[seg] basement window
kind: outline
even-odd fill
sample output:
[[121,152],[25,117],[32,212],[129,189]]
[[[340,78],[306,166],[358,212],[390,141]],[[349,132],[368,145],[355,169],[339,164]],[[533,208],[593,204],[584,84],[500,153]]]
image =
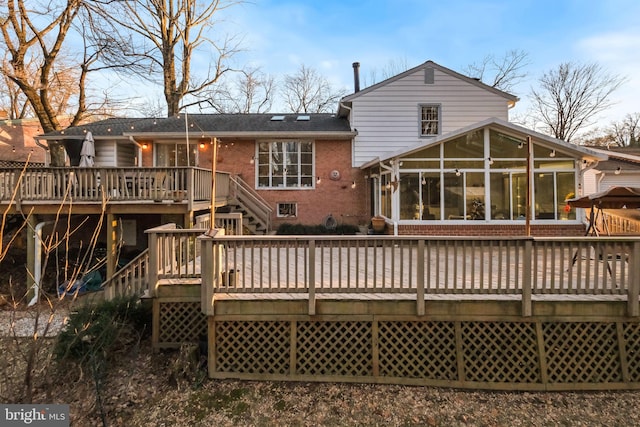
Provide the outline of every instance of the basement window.
[[295,203],[290,203],[286,202],[288,203],[278,203],[277,206],[277,217],[283,218],[286,217],[297,217],[297,204]]

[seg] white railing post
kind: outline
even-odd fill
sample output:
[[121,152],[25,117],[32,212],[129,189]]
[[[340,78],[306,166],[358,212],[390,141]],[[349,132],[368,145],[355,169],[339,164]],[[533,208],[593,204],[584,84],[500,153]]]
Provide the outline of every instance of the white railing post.
[[309,296],[308,299],[309,311],[309,315],[315,315],[316,311],[315,283],[316,279],[316,265],[315,258],[316,254],[315,252],[316,244],[315,240],[309,240],[309,261],[308,272],[309,270],[308,285]]
[[532,267],[534,258],[532,249],[533,243],[531,239],[524,240],[524,250],[522,266],[523,270],[522,273],[522,295],[521,299],[522,307],[522,317],[530,317],[532,314],[532,303],[531,299],[532,289]]
[[424,276],[425,264],[426,260],[424,258],[425,240],[421,238],[418,241],[416,261],[417,259],[417,265],[416,276],[417,274],[416,293],[417,315],[422,317],[425,313],[425,301],[424,297],[425,291],[424,284]]
[[640,241],[634,241],[632,245],[632,251],[630,255],[629,264],[630,268],[629,275],[629,283],[627,299],[628,305],[628,315],[632,317],[636,317],[640,315],[639,299],[640,289]]

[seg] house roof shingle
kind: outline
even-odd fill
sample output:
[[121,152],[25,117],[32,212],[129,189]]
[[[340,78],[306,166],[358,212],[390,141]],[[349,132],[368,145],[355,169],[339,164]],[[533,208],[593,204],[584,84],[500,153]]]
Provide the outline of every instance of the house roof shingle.
[[[190,134],[197,135],[216,136],[223,135],[228,136],[235,135],[239,136],[256,134],[275,135],[298,133],[341,134],[352,133],[348,119],[337,117],[333,114],[289,114],[189,114],[166,118],[112,118],[69,128],[44,135],[41,139],[76,139],[91,131],[95,138],[112,138],[134,136],[170,136],[185,135],[185,128]],[[271,120],[277,116],[281,116],[283,120]]]

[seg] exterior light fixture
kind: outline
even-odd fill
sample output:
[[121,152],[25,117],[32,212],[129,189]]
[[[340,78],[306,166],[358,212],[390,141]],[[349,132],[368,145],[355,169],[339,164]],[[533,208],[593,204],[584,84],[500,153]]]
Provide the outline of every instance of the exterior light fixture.
[[146,150],[148,148],[148,144],[146,142],[142,144],[142,149]]
[[354,189],[356,188],[356,184],[355,179],[353,182],[352,180],[351,188]]
[[200,149],[205,149],[205,143],[203,142],[202,141],[199,145]]
[[422,185],[426,185],[426,179],[423,175],[421,182]]
[[519,150],[520,149],[524,147],[524,142],[520,142],[518,145]]
[[621,167],[619,167],[615,170],[615,174],[618,175],[620,174],[622,170]]
[[553,157],[552,158],[556,156],[556,152],[554,148],[553,151],[552,149],[549,155],[549,157]]
[[252,156],[250,160],[250,164],[252,164],[252,166],[255,162],[255,156]]
[[316,184],[320,184],[321,182],[321,178],[322,177],[318,176],[316,182]]
[[488,162],[489,165],[493,165],[494,161],[492,158],[493,157],[489,157],[487,158]]
[[460,170],[456,168],[455,171],[456,176],[459,176],[457,177],[461,176],[461,174]]

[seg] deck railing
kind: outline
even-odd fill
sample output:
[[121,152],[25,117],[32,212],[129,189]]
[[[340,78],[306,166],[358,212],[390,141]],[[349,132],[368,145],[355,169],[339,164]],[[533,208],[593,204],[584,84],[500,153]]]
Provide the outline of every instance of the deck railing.
[[149,251],[147,249],[123,267],[110,278],[101,285],[104,290],[106,300],[112,300],[117,297],[144,296],[149,293],[149,282],[148,278],[149,264]]
[[[0,201],[10,201],[15,191],[15,200],[26,201],[62,201],[72,199],[76,201],[101,202],[104,197],[111,201],[169,200],[180,201],[208,201],[211,197],[211,170],[189,167],[92,167],[88,168],[72,167],[29,167],[24,170],[19,168],[0,168]],[[217,199],[226,200],[229,194],[229,175],[220,171],[217,175],[216,195]]]
[[201,278],[200,271],[201,262],[200,255],[201,246],[197,239],[207,230],[201,229],[178,229],[175,224],[167,224],[145,232],[149,235],[149,279],[150,295],[154,297],[156,287],[162,282],[178,283],[187,279]]
[[612,235],[629,235],[631,234],[640,235],[640,221],[624,216],[618,215],[612,212],[607,211],[603,216],[604,217],[600,224],[598,224],[600,230],[608,231]]
[[523,315],[531,315],[533,295],[627,295],[629,315],[638,316],[638,294],[640,287],[640,238],[510,238],[506,239],[476,238],[364,236],[338,237],[310,236],[222,236],[202,239],[203,312],[210,313],[215,293],[308,293],[310,314],[314,313],[317,294],[345,293],[358,294],[405,294],[417,300],[417,314],[424,314],[424,298],[425,294],[514,295],[521,297]]

